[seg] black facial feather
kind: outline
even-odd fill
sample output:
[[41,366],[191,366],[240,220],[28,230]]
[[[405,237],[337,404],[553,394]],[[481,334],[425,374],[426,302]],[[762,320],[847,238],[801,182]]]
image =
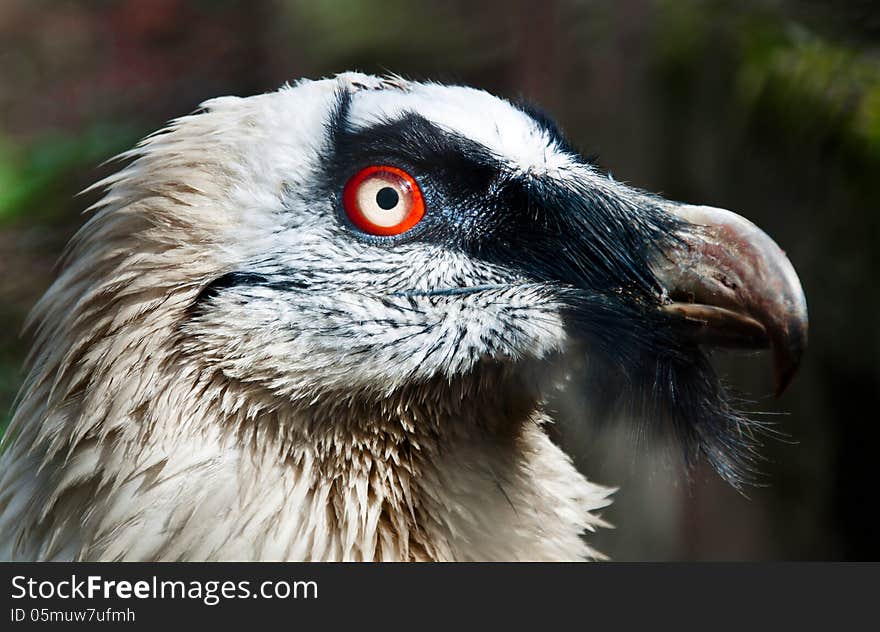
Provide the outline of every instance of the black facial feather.
[[281,291],[306,290],[312,286],[304,280],[297,279],[294,272],[288,271],[284,273],[276,272],[274,276],[279,278],[272,278],[262,273],[237,271],[224,274],[218,277],[203,287],[190,306],[190,312],[194,313],[206,304],[216,298],[226,290],[253,287],[265,287]]
[[266,277],[262,275],[248,272],[231,272],[218,277],[202,288],[193,303],[194,307],[216,298],[224,290],[234,287],[263,285],[267,282]]
[[[368,164],[389,164],[406,170],[420,183],[428,210],[424,219],[413,229],[395,238],[363,235],[350,225],[351,235],[387,249],[406,242],[431,242],[513,270],[525,280],[557,285],[560,299],[568,306],[565,316],[569,327],[582,342],[587,356],[586,389],[595,405],[595,418],[631,418],[669,428],[681,439],[689,465],[701,454],[736,488],[750,481],[756,461],[755,437],[767,431],[764,425],[746,418],[736,411],[703,351],[677,337],[668,318],[660,309],[662,290],[650,267],[684,227],[649,196],[615,183],[599,189],[580,182],[510,172],[488,149],[469,139],[439,128],[415,113],[355,130],[346,121],[351,96],[342,91],[327,126],[328,142],[317,192],[334,200],[341,223],[348,224],[338,196],[348,178]],[[527,106],[521,106],[563,151],[579,156],[548,117]]]

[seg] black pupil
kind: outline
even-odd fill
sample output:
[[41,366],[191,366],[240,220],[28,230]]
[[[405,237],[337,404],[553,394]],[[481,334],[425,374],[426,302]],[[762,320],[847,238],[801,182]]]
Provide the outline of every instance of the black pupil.
[[397,191],[390,187],[384,187],[378,191],[376,197],[376,201],[379,207],[384,210],[389,210],[394,208],[399,202],[399,195]]

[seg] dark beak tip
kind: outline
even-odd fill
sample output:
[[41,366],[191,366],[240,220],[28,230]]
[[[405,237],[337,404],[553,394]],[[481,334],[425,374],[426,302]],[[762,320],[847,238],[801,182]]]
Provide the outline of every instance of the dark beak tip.
[[789,364],[784,366],[777,366],[775,372],[775,385],[774,396],[778,399],[788,390],[799,367],[799,364]]
[[782,340],[773,340],[772,349],[774,358],[775,390],[775,397],[779,398],[787,391],[800,367],[803,356],[807,346],[808,328],[808,322],[804,311],[804,316],[793,325],[788,328],[787,334]]

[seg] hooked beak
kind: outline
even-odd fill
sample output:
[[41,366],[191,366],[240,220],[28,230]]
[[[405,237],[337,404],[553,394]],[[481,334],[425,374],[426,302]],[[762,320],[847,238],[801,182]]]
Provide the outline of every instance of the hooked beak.
[[782,249],[764,232],[748,220],[732,212],[718,208],[669,203],[665,209],[685,223],[675,243],[654,266],[654,272],[665,290],[663,310],[673,316],[676,328],[695,343],[727,348],[756,349],[770,348],[773,354],[776,396],[781,395],[790,383],[798,367],[807,343],[808,321],[806,299],[796,272]]

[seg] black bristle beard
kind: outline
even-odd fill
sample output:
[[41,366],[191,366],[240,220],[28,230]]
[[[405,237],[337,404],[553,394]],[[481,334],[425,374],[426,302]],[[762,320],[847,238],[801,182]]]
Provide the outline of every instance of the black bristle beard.
[[704,351],[697,346],[682,342],[676,335],[666,315],[655,307],[633,304],[620,300],[594,296],[574,290],[566,293],[567,320],[574,336],[582,342],[585,361],[582,383],[570,385],[584,389],[584,397],[591,403],[591,422],[602,424],[632,419],[639,435],[672,434],[682,446],[684,462],[689,475],[700,458],[705,458],[724,480],[738,490],[760,483],[759,471],[761,439],[775,434],[769,423],[750,418],[737,408],[735,399],[724,386]]

